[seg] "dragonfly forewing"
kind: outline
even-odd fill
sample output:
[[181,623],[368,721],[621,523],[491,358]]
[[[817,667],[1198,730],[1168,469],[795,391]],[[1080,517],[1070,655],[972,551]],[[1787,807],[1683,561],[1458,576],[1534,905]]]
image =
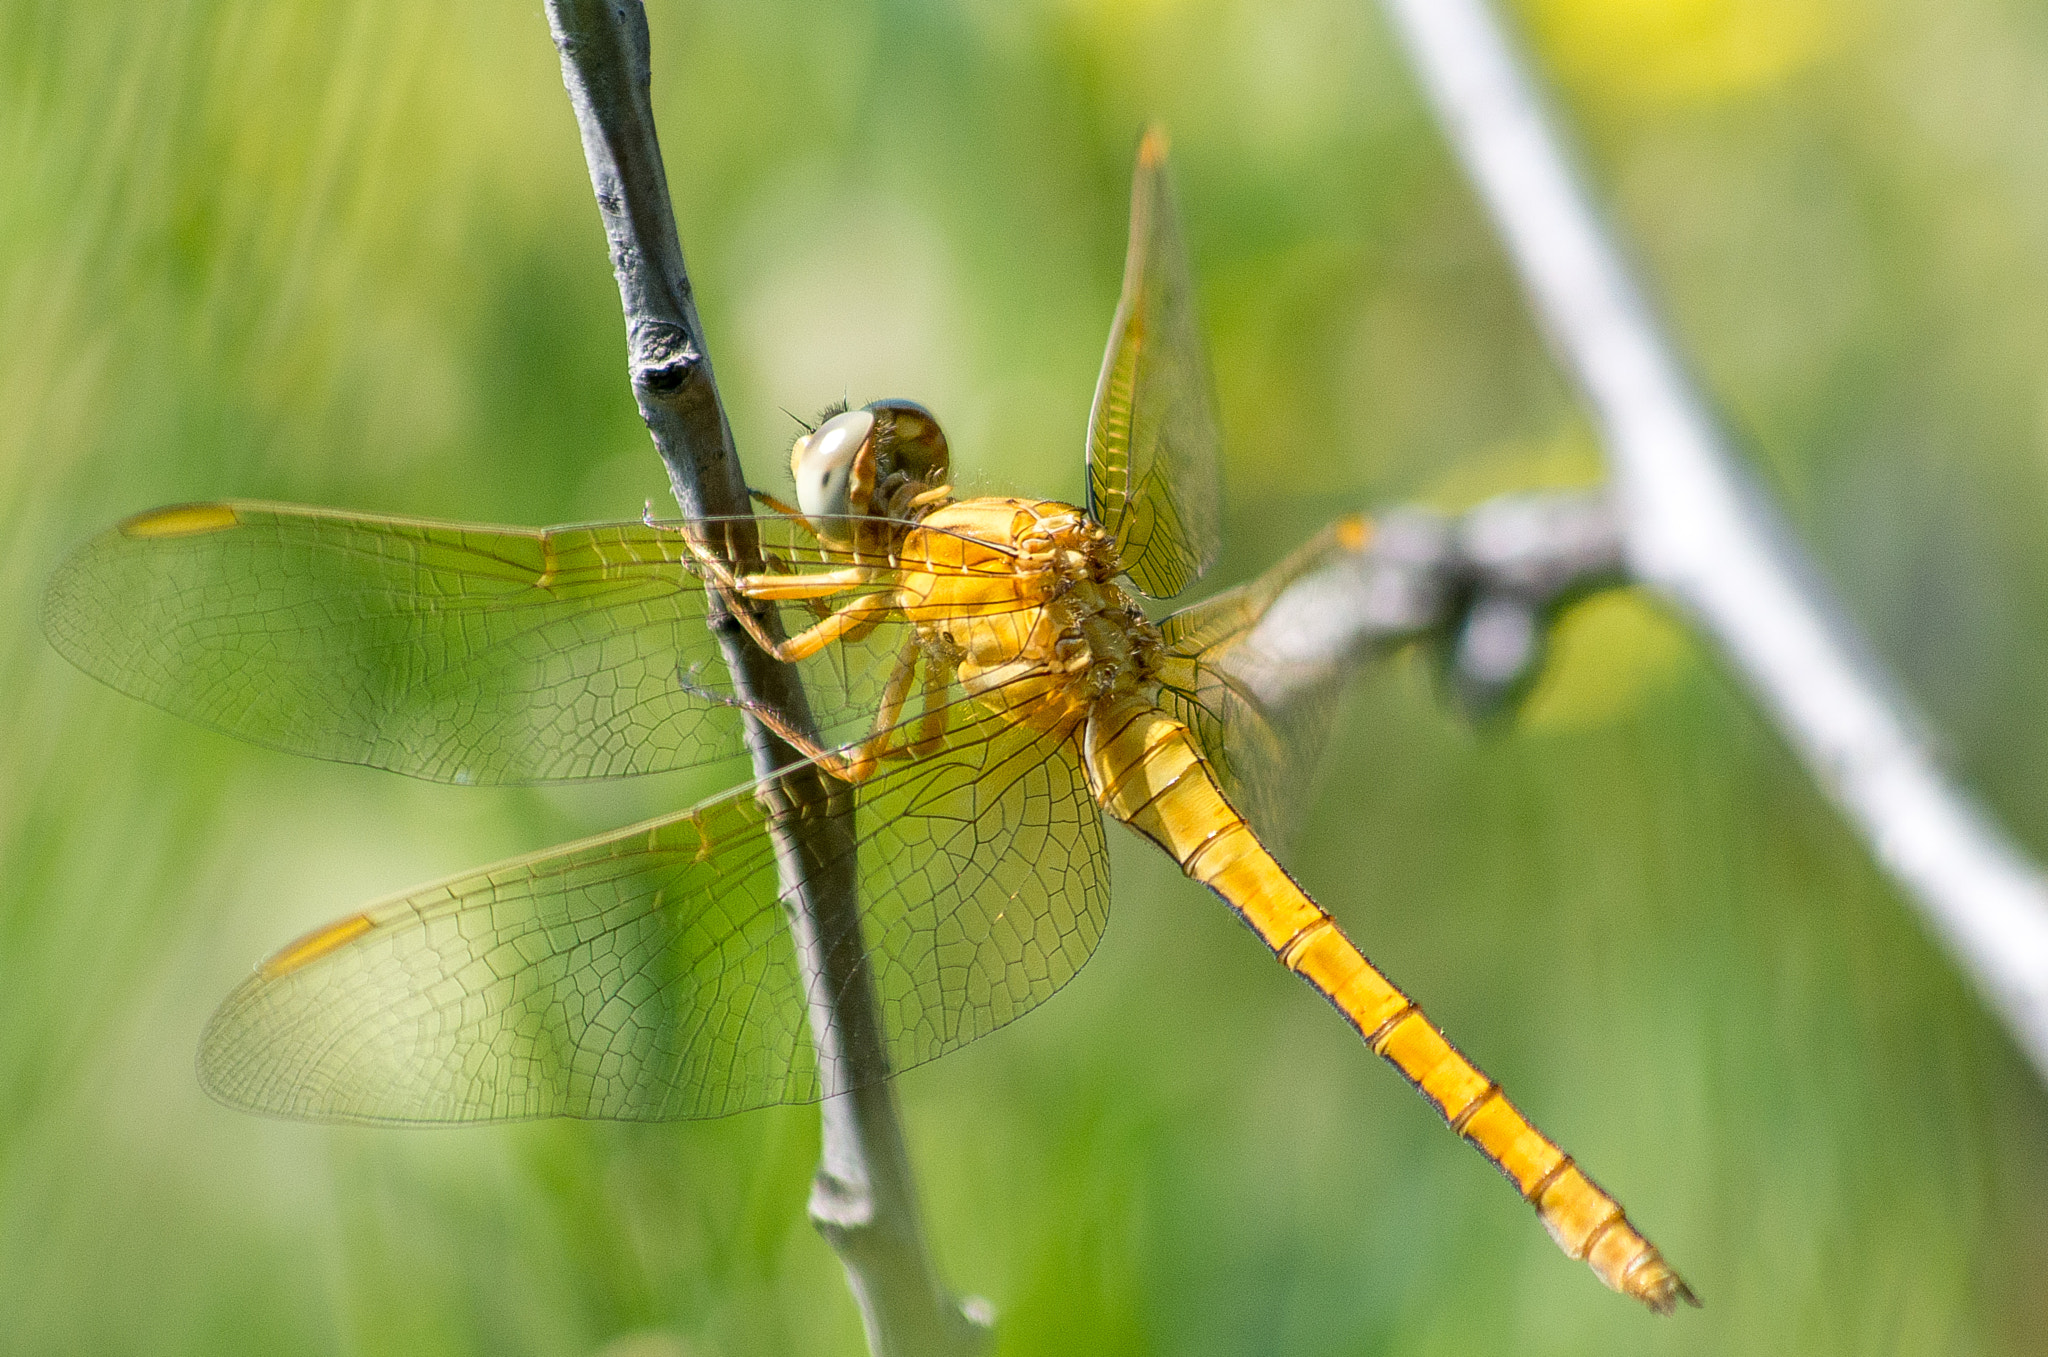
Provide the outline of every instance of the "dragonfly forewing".
[[[540,529],[498,528],[256,503],[185,505],[141,515],[96,538],[61,567],[44,597],[44,628],[61,653],[117,689],[207,726],[268,747],[449,782],[487,784],[616,777],[716,762],[744,754],[741,720],[729,706],[732,687],[706,617],[711,603],[701,564],[675,526],[632,522]],[[895,617],[805,663],[804,682],[823,734],[832,742],[862,738],[909,629]],[[842,569],[850,562],[793,519],[742,520],[762,559],[750,566],[793,575]],[[814,600],[752,605],[780,611],[785,632],[801,631],[826,609]],[[716,547],[722,540],[717,520],[696,529]]]
[[1088,508],[1117,541],[1121,566],[1138,591],[1155,598],[1173,597],[1207,570],[1220,545],[1220,436],[1212,379],[1196,311],[1192,276],[1167,173],[1165,134],[1154,127],[1143,138],[1133,182],[1129,243],[1122,289],[1091,411],[1088,442]]

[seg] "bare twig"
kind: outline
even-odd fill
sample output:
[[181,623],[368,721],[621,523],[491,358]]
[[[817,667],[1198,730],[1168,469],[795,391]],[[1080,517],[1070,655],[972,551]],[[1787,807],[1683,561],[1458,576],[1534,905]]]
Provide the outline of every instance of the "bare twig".
[[1486,0],[1383,0],[1447,132],[1513,257],[1532,305],[1595,414],[1612,473],[1627,561],[1638,578],[1659,588],[1714,639],[1884,866],[1919,904],[2044,1076],[2048,1074],[2048,879],[1947,776],[1883,667],[1746,470],[1696,389],[1569,162],[1559,132]]
[[[985,1344],[987,1320],[965,1310],[946,1293],[926,1246],[861,935],[850,795],[832,779],[807,764],[776,779],[772,823],[782,887],[803,965],[824,1100],[822,1161],[813,1185],[810,1216],[843,1261],[876,1357],[977,1352]],[[651,111],[648,31],[640,0],[549,0],[547,10],[609,243],[627,325],[631,384],[686,519],[748,515],[752,507],[714,379],[678,238]],[[797,673],[754,645],[738,625],[721,617],[717,635],[738,697],[780,712],[798,733],[815,733]],[[748,720],[749,745],[757,775],[767,777],[796,763],[795,751],[758,722]]]

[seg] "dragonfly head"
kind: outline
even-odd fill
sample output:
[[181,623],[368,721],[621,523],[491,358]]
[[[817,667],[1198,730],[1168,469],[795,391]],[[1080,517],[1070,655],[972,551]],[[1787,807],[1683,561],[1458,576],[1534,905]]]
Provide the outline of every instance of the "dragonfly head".
[[833,416],[797,440],[790,455],[798,506],[808,518],[832,518],[894,512],[919,494],[944,484],[949,467],[948,445],[935,417],[922,406],[904,400],[885,400]]

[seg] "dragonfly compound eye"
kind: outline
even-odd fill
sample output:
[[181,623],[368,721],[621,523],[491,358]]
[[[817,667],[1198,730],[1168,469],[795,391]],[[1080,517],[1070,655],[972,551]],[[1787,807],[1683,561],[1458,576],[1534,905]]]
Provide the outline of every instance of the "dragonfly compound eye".
[[907,400],[892,399],[874,402],[865,408],[875,416],[878,479],[898,472],[929,487],[943,483],[949,475],[949,446],[936,418],[927,408]]
[[851,493],[856,461],[871,437],[877,419],[866,409],[838,414],[796,442],[790,459],[795,481],[798,505],[806,516],[832,516],[865,512],[867,505],[851,503]]

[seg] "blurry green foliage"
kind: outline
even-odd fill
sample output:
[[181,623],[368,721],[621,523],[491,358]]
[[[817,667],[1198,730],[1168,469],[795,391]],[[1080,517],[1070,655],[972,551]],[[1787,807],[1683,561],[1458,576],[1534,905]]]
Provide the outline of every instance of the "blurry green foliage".
[[[817,1131],[808,1108],[670,1128],[557,1123],[406,1134],[267,1123],[206,1102],[189,1070],[200,1022],[255,957],[375,894],[672,805],[716,785],[707,775],[554,791],[438,788],[244,749],[113,696],[62,665],[36,633],[35,596],[64,549],[119,515],[163,501],[242,495],[515,523],[632,516],[665,489],[624,385],[619,317],[583,166],[538,7],[482,4],[0,1],[0,516],[0,1183],[0,1352],[857,1353],[861,1339],[836,1263],[802,1218]],[[1370,951],[1635,1212],[1709,1304],[1660,1324],[1560,1257],[1510,1191],[1203,894],[1120,836],[1116,919],[1097,961],[1042,1013],[902,1083],[935,1238],[951,1277],[996,1303],[1005,1353],[2014,1352],[2044,1348],[2038,1282],[2048,1264],[2048,1098],[1712,658],[1635,603],[1580,620],[1523,730],[1475,738],[1404,659],[1363,682],[1294,867]],[[942,414],[970,488],[1077,495],[1082,425],[1120,265],[1128,153],[1146,116],[1172,126],[1231,448],[1225,583],[1263,566],[1339,510],[1559,475],[1588,436],[1371,5],[1330,2],[656,3],[656,89],[682,227],[732,416],[757,483],[777,487],[792,419],[838,397],[914,396]],[[1520,9],[1666,307],[1762,470],[1992,805],[2029,843],[2048,848],[2048,404],[2048,10],[2014,0],[1523,0]]]

